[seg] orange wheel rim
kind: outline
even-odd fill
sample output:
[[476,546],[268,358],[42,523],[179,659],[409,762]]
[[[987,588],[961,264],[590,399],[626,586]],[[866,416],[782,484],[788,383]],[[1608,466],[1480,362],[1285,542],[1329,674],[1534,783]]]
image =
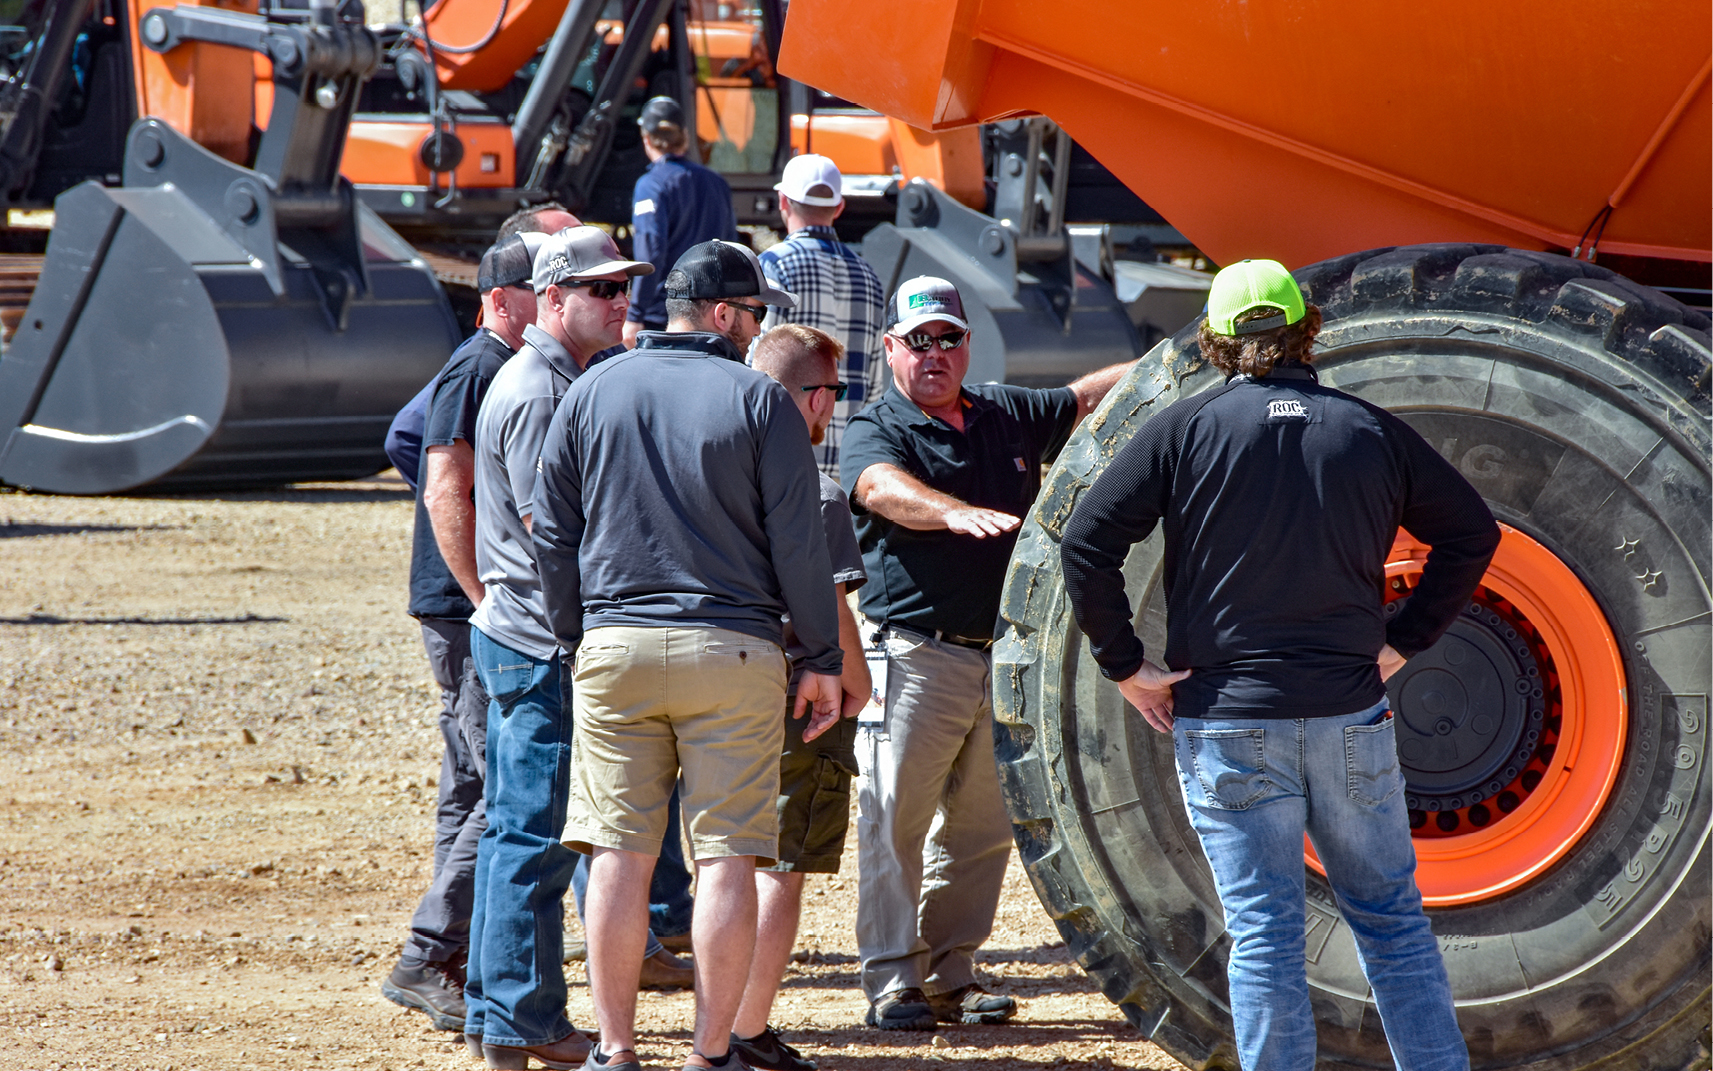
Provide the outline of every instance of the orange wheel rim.
[[[1474,600],[1480,613],[1493,618],[1530,649],[1528,660],[1539,666],[1542,696],[1539,740],[1514,778],[1487,782],[1501,786],[1472,803],[1452,795],[1452,810],[1411,811],[1417,859],[1417,882],[1427,906],[1448,906],[1485,901],[1525,884],[1563,858],[1587,832],[1603,808],[1621,767],[1627,724],[1627,699],[1621,653],[1608,623],[1584,585],[1556,555],[1523,533],[1502,524],[1502,542]],[[1386,566],[1390,599],[1404,597],[1419,578],[1428,548],[1400,530]],[[1325,872],[1311,845],[1305,844],[1306,861],[1318,874]]]

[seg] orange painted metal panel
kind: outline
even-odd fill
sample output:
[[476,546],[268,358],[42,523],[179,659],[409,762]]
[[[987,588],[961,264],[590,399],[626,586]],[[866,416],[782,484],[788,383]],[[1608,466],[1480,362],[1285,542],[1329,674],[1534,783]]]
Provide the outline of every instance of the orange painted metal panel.
[[1533,248],[1570,248],[1602,207],[1619,195],[1600,247],[1607,252],[1713,260],[1708,191],[1713,182],[1707,67],[1713,13],[1696,0],[1594,0],[1578,5],[1532,0],[1503,5],[1467,0],[1410,8],[1342,0],[1164,3],[1093,0],[1068,9],[1026,0],[966,0],[934,7],[906,0],[794,0],[784,34],[781,72],[922,127],[940,129],[1026,114],[1048,114],[1217,261],[1267,254],[1298,265],[1351,249],[1426,240],[1500,241]]
[[809,116],[799,113],[792,116],[792,146],[795,154],[812,152],[832,158],[843,174],[891,174],[898,160],[893,146],[889,119],[883,115],[815,114],[811,125]]
[[[433,131],[429,122],[358,121],[352,124],[340,171],[354,183],[382,185],[429,185],[430,174],[420,157],[420,147]],[[453,131],[465,145],[465,154],[455,173],[458,186],[463,189],[492,188],[509,189],[515,186],[514,150],[509,127],[498,123],[464,123]],[[444,187],[448,176],[441,172],[438,182]]]
[[[443,88],[490,92],[503,88],[553,33],[567,5],[567,0],[442,0],[427,10],[427,30],[435,45],[434,60]],[[446,50],[479,46],[474,51],[462,54]]]
[[144,47],[135,29],[149,9],[176,4],[213,7],[254,13],[258,8],[254,0],[133,0],[130,6],[133,61],[139,115],[156,117],[216,154],[239,164],[247,164],[253,115],[251,51],[206,43],[186,43],[164,55]]

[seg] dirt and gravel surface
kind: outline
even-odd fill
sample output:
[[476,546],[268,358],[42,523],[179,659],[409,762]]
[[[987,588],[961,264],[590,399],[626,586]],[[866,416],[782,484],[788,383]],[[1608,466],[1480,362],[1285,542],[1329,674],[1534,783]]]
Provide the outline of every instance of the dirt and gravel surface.
[[[402,612],[413,509],[403,483],[392,473],[370,481],[201,498],[60,498],[0,492],[0,1067],[41,1069],[472,1068],[457,1035],[437,1032],[378,995],[431,866],[430,817],[438,768],[437,699],[414,622]],[[1015,1025],[885,1035],[857,1026],[864,1007],[856,982],[854,858],[848,853],[842,876],[810,880],[799,961],[786,982],[774,1021],[830,1071],[885,1071],[937,1062],[989,1069],[1180,1068],[1130,1027],[1068,957],[1015,862],[983,967],[1025,1004]],[[643,1059],[651,1067],[676,1068],[687,1048],[690,994],[644,994],[640,1008]],[[580,1025],[593,1020],[581,965],[570,965],[570,1011]]]

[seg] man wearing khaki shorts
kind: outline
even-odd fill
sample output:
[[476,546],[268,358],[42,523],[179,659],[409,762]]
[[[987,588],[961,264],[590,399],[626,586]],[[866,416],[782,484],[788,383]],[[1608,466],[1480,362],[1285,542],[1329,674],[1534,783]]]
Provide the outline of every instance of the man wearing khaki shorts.
[[666,278],[668,331],[641,333],[636,349],[598,365],[566,393],[540,456],[533,535],[552,628],[562,648],[577,651],[573,780],[565,843],[593,855],[586,907],[590,986],[602,1037],[588,1063],[602,1071],[641,1071],[634,1049],[635,979],[647,923],[647,887],[667,822],[667,802],[676,781],[699,875],[692,931],[697,1012],[689,1067],[739,1071],[747,1065],[730,1049],[730,1033],[754,950],[756,931],[755,865],[777,858],[777,798],[786,680],[782,619],[787,613],[806,652],[796,708],[815,707],[807,735],[816,735],[838,719],[842,652],[813,459],[806,425],[784,387],[741,362],[768,304],[790,304],[794,298],[766,282],[754,253],[734,243],[714,241],[687,250]]

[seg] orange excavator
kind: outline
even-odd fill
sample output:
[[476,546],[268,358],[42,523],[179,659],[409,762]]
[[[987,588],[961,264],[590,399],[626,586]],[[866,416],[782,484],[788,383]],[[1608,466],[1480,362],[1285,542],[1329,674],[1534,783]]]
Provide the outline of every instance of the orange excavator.
[[[1267,256],[1287,263],[1326,318],[1315,365],[1325,381],[1396,411],[1471,479],[1504,527],[1500,550],[1470,605],[1444,639],[1389,681],[1421,885],[1475,1068],[1707,1068],[1713,908],[1708,696],[1713,693],[1713,560],[1709,327],[1710,9],[1687,1],[1380,6],[1337,0],[1145,5],[1096,0],[1068,9],[991,0],[794,0],[779,69],[928,132],[994,122],[1048,123],[1067,133],[1216,262]],[[1182,808],[1170,747],[1133,717],[1085,651],[1065,599],[1056,541],[1073,504],[1133,432],[1164,405],[1220,381],[1198,357],[1193,325],[1154,346],[1064,449],[1020,538],[1009,571],[994,657],[996,752],[1021,858],[1072,954],[1131,1023],[1192,1069],[1236,1068],[1224,974],[1229,945],[1208,866]],[[1011,272],[1064,257],[1051,184],[978,226],[947,211],[933,188],[906,189],[893,242],[900,272],[988,259]],[[1323,1069],[1393,1066],[1357,956],[1311,845],[1305,845],[1307,962]],[[1162,547],[1157,537],[1137,546],[1125,568],[1145,643],[1163,643]],[[1426,550],[1401,530],[1382,581],[1391,606],[1409,598]]]

